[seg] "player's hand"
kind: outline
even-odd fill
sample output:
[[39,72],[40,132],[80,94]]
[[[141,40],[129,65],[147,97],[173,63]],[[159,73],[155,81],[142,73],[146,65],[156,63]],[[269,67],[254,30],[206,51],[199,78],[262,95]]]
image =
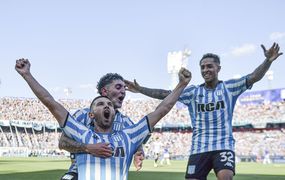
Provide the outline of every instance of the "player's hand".
[[98,143],[94,144],[89,144],[85,145],[85,152],[97,157],[101,157],[106,158],[111,157],[113,153],[112,149],[109,145],[109,143]]
[[179,78],[179,83],[183,83],[185,86],[185,84],[187,85],[190,81],[192,77],[191,72],[185,68],[182,67],[179,72],[178,74]]
[[273,62],[276,59],[281,55],[284,53],[281,52],[279,53],[280,48],[278,44],[274,42],[271,48],[267,50],[266,49],[264,45],[262,44],[261,46],[264,52],[264,54],[266,58],[269,62]]
[[127,90],[134,93],[139,93],[139,90],[140,86],[134,78],[134,82],[128,81],[129,80],[124,80],[124,81],[126,85],[126,90]]
[[142,167],[142,166],[144,158],[144,152],[140,150],[139,150],[135,153],[134,158],[134,162],[133,162],[136,169],[138,172]]
[[29,59],[25,59],[24,58],[16,60],[15,69],[20,75],[24,76],[26,74],[30,73],[30,67],[31,65],[29,61],[27,60]]

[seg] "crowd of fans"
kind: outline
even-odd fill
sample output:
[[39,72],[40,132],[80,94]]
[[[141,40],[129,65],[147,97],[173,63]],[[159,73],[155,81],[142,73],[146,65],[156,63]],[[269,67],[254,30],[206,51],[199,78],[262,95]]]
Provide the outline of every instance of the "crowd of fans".
[[[43,156],[47,154],[64,154],[58,148],[58,141],[60,134],[57,130],[47,131],[42,130],[38,131],[31,128],[23,128],[15,127],[3,129],[0,125],[0,147],[19,147],[15,149],[7,148],[5,152],[9,154],[23,153],[29,156]],[[285,157],[285,132],[281,129],[276,130],[258,130],[243,132],[235,132],[234,134],[236,141],[236,155],[239,157],[248,157],[263,158],[265,150],[272,156],[281,156]],[[0,120],[11,120],[38,121],[42,122],[51,121],[56,121],[49,111],[37,99],[29,98],[14,98],[6,97],[0,99]],[[234,118],[234,124],[249,124],[257,125],[264,124],[268,122],[285,122],[285,101],[273,103],[249,105],[237,105],[235,109]],[[191,145],[191,132],[182,132],[184,131],[170,132],[154,132],[151,137],[145,145],[145,153],[148,158],[153,158],[155,154],[154,150],[155,144],[161,144],[161,155],[166,148],[172,158],[179,159],[187,158],[189,154],[188,150]],[[136,122],[151,111],[153,111],[160,101],[152,99],[139,100],[127,99],[124,103],[123,108],[119,110]],[[159,122],[158,126],[162,127],[187,126],[191,126],[187,108],[179,104]],[[78,109],[82,108],[89,107],[91,100],[59,100],[69,111],[73,112]]]
[[276,102],[260,104],[256,104],[238,105],[236,106],[234,116],[234,120],[236,124],[243,124],[250,123],[254,125],[259,126],[265,123],[270,122],[276,123],[285,122],[285,101],[281,101],[283,102]]
[[[281,156],[285,157],[285,130],[262,130],[264,131],[257,130],[259,131],[239,132],[234,132],[234,136],[236,141],[236,155],[239,157],[248,157],[261,158],[264,156],[264,152],[268,151],[271,156]],[[37,132],[29,133],[22,131],[23,132],[18,131],[17,133],[13,133],[9,132],[5,133],[0,133],[0,147],[14,147],[27,148],[25,152],[28,151],[26,155],[34,155],[41,156],[57,154],[63,154],[63,151],[58,150],[58,142],[61,132]],[[189,156],[189,152],[187,147],[191,147],[191,132],[154,132],[148,141],[144,146],[144,150],[147,157],[152,159],[154,157],[157,150],[155,150],[156,144],[160,144],[160,152],[162,156],[164,149],[168,149],[168,151],[172,159],[184,159]]]
[[[0,99],[0,120],[17,120],[40,121],[46,121],[55,120],[51,113],[47,109],[38,99],[30,98],[14,98],[6,97]],[[250,124],[257,125],[264,124],[268,122],[285,122],[285,101],[278,102],[263,104],[258,104],[236,105],[234,114],[233,123],[238,125],[241,124]],[[137,122],[139,120],[144,116],[150,112],[153,111],[160,101],[153,99],[147,99],[141,100],[129,99],[124,101],[124,104],[120,110],[124,114],[130,117],[133,121]],[[171,110],[159,123],[160,126],[191,126],[191,121],[190,121],[187,108],[183,107],[183,105],[179,104]],[[89,107],[91,100],[66,100],[62,99],[64,100],[59,100],[68,110],[72,112],[77,109]]]
[[[234,132],[234,137],[236,141],[236,153],[237,157],[246,157],[263,158],[265,151],[268,151],[271,156],[280,156],[285,157],[285,130],[266,130],[260,131],[240,132]],[[191,138],[192,134],[188,132],[189,133],[181,132],[164,132],[162,133],[153,133],[153,134],[145,146],[145,150],[147,155],[151,157],[154,156],[155,152],[154,147],[158,142],[162,144],[161,149],[161,154],[164,148],[167,148],[173,158],[179,159],[183,158],[187,158],[189,154],[188,150],[191,145]]]
[[[48,110],[38,99],[32,98],[19,98],[9,97],[5,97],[0,99],[0,120],[16,120],[37,121],[52,121],[50,120],[56,121],[52,115]],[[64,100],[57,100],[66,107],[70,111],[81,108],[88,107],[91,102],[92,101],[82,100],[66,100],[62,99]]]
[[[2,131],[2,133],[0,133],[0,147],[6,148],[2,151],[2,155],[15,156],[43,156],[58,155],[62,155],[66,154],[65,152],[58,149],[58,144],[59,138],[61,134],[60,132],[49,132],[35,131],[31,132],[23,131],[16,130],[16,126],[13,132],[6,132],[7,130]],[[1,155],[1,150],[0,152],[0,157]],[[17,129],[21,129],[23,128],[19,128]]]

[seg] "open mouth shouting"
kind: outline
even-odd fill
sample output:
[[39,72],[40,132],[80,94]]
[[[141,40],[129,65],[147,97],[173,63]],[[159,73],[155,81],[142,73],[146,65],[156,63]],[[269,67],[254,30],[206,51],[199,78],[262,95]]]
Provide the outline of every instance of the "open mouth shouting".
[[118,97],[119,101],[122,103],[125,97],[126,96],[122,96]]

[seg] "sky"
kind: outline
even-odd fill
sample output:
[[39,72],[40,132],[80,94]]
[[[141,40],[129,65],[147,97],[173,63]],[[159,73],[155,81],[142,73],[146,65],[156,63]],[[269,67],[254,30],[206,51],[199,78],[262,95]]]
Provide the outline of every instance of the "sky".
[[[199,1],[189,0],[145,0],[141,1],[121,0],[88,1],[68,0],[50,0],[46,1],[30,0],[10,0],[0,2],[0,93],[0,97],[35,97],[26,83],[14,69],[16,59],[27,58],[32,63],[31,72],[35,77],[55,98],[92,99],[96,94],[96,85],[101,76],[109,72],[117,72],[127,79],[131,80],[135,79],[142,85],[154,88],[170,89],[171,77],[167,70],[167,53],[180,51],[186,48],[191,51],[187,67],[192,73],[191,84],[202,84],[203,80],[200,73],[199,61],[203,54],[210,52],[220,55],[222,68],[219,74],[219,80],[226,80],[238,75],[245,75],[250,73],[265,60],[260,44],[264,44],[268,48],[275,42],[279,43],[281,52],[285,52],[285,25],[284,21],[285,13],[285,0],[232,0],[203,0]],[[266,76],[252,87],[252,91],[281,88],[285,88],[284,78],[285,54],[274,62],[270,69],[273,73],[273,80],[269,81]],[[126,97],[131,98],[145,97],[129,93]],[[67,96],[64,89],[69,89],[71,93]]]

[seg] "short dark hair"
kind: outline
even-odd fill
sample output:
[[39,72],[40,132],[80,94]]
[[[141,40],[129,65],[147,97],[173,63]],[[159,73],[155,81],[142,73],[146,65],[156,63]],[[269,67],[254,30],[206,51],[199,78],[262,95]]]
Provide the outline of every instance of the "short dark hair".
[[124,81],[123,77],[120,75],[116,73],[108,73],[106,74],[102,77],[100,79],[97,85],[97,89],[99,94],[102,95],[101,89],[107,85],[111,84],[113,81],[114,80],[120,80]]
[[218,55],[211,53],[206,53],[208,54],[204,54],[200,61],[200,66],[202,61],[202,60],[208,58],[213,58],[215,63],[219,64],[220,66],[220,57]]
[[102,95],[95,97],[92,101],[90,105],[90,113],[92,111],[92,107],[95,101],[100,98],[106,98],[110,100],[107,96],[100,96]]

